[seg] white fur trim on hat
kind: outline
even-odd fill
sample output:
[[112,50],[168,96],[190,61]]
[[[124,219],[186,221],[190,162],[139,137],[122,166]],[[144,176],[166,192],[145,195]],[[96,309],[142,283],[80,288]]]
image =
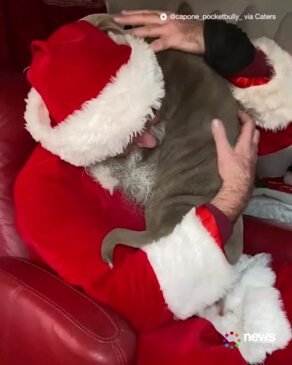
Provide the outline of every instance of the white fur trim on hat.
[[[223,303],[217,304],[210,307],[201,313],[200,316],[206,318],[213,324],[217,331],[224,336],[232,331],[239,335],[238,348],[245,360],[250,364],[254,364],[263,362],[267,356],[277,350],[286,348],[291,339],[291,326],[284,310],[281,298],[280,293],[274,286],[276,277],[270,266],[270,255],[264,254],[260,254],[253,257],[243,255],[235,268],[239,278],[233,290],[228,293]],[[228,341],[237,341],[238,339],[230,337]]]
[[130,35],[124,35],[124,42],[128,43],[132,50],[129,62],[121,67],[116,75],[97,97],[86,102],[76,111],[55,127],[51,127],[49,113],[39,93],[33,87],[29,93],[26,101],[27,105],[25,115],[26,127],[36,141],[40,142],[44,148],[75,166],[87,166],[105,159],[122,153],[133,137],[142,131],[148,118],[154,116],[153,109],[159,109],[164,95],[164,84],[162,72],[158,64],[155,54],[147,43]]
[[279,47],[273,40],[263,37],[256,40],[254,44],[257,48],[261,49],[265,54],[269,63],[274,68],[274,74],[272,78],[267,84],[258,86],[253,86],[246,88],[240,88],[233,86],[231,88],[234,96],[245,108],[255,112],[256,121],[259,126],[265,129],[274,131],[278,130],[285,129],[292,120],[292,56],[284,50]]
[[235,278],[233,267],[228,263],[222,251],[195,213],[195,209],[192,209],[175,228],[171,234],[143,248],[154,271],[161,288],[164,298],[169,308],[176,317],[183,320],[196,314],[207,306],[212,304],[225,295],[226,291],[231,288]]

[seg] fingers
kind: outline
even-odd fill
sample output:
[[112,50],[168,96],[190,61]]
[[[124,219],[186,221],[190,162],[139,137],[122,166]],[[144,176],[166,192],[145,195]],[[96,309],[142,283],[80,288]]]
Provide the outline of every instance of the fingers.
[[150,14],[154,14],[159,15],[164,12],[163,11],[157,10],[148,10],[145,9],[141,10],[124,10],[120,13],[123,15],[133,15]]
[[126,25],[130,25],[134,26],[145,25],[163,24],[164,22],[160,17],[160,13],[154,13],[150,12],[152,13],[145,13],[131,14],[119,16],[114,18],[115,22],[119,24]]
[[225,155],[225,154],[230,152],[231,151],[231,147],[230,145],[227,137],[225,128],[221,120],[217,119],[213,119],[211,127],[216,146],[217,154],[219,159]]
[[239,110],[238,114],[241,122],[243,124],[250,123],[254,123],[254,122],[250,115],[246,112],[242,110]]
[[151,43],[151,47],[155,53],[168,49],[169,47],[168,37],[166,37],[166,29],[164,26],[160,25],[148,25],[146,26],[137,28],[129,30],[129,33],[141,38],[159,38],[157,39]]
[[153,25],[149,25],[145,26],[132,29],[128,32],[138,37],[145,38],[145,37],[150,38],[154,38],[163,36],[164,32],[164,28],[163,26]]
[[150,44],[151,47],[155,53],[165,50],[169,48],[169,44],[168,39],[164,34],[165,32],[163,26],[155,26],[149,25],[151,26],[145,26],[130,30],[129,33],[142,38],[158,38]]
[[239,115],[240,120],[243,125],[242,129],[237,145],[238,148],[249,149],[254,140],[255,131],[256,131],[255,123],[253,120],[246,112],[241,111],[240,110]]
[[253,157],[256,161],[257,160],[258,154],[258,148],[260,137],[260,132],[257,130],[255,130],[254,137],[253,136],[252,153],[252,159]]
[[254,134],[253,141],[253,142],[256,147],[258,147],[259,142],[260,138],[260,134],[259,130],[256,130]]
[[164,50],[168,49],[169,47],[168,43],[166,38],[161,38],[152,42],[151,45],[150,45],[154,52],[157,53]]

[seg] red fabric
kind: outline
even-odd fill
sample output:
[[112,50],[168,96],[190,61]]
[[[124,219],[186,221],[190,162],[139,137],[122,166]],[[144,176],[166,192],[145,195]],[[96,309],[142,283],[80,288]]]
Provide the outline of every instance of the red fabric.
[[118,193],[111,196],[95,183],[83,170],[72,166],[62,161],[57,157],[44,150],[39,146],[20,175],[16,184],[15,195],[18,226],[23,237],[30,247],[34,251],[67,282],[81,287],[91,296],[110,305],[119,312],[125,316],[136,329],[145,330],[162,324],[172,319],[172,315],[168,310],[163,299],[158,283],[144,252],[127,248],[128,256],[115,254],[114,266],[112,270],[100,259],[100,250],[103,237],[111,230],[119,226],[139,230],[144,229],[144,219],[142,214],[136,210]]
[[[158,330],[145,334],[139,335],[138,350],[138,365],[159,365],[163,364],[172,365],[188,365],[192,364],[209,365],[224,365],[228,364],[237,365],[248,365],[241,355],[238,348],[231,349],[224,347],[223,336],[217,333],[215,329],[210,322],[200,318],[192,318],[185,321],[175,322]],[[276,287],[280,292],[288,318],[292,323],[292,287],[291,283],[292,271],[292,264],[274,264],[273,269],[277,276]],[[265,360],[264,365],[286,365],[290,364],[292,356],[292,340],[286,349],[276,351]]]
[[291,122],[286,129],[278,131],[273,131],[265,130],[261,128],[257,128],[260,130],[260,137],[259,148],[258,153],[260,156],[270,154],[279,151],[292,145],[292,122]]
[[[15,199],[17,210],[17,223],[22,236],[32,251],[34,251],[67,282],[82,287],[87,294],[110,305],[127,318],[136,329],[144,331],[159,327],[173,320],[173,316],[166,304],[154,271],[144,251],[120,245],[115,251],[114,260],[114,266],[112,270],[101,259],[100,254],[102,240],[106,234],[114,228],[121,227],[137,230],[145,230],[143,213],[132,206],[119,192],[115,192],[112,196],[92,179],[82,168],[77,168],[64,162],[55,156],[38,146],[16,181],[15,194]],[[205,226],[220,242],[219,233],[214,218],[202,208],[197,213]]]
[[[291,324],[292,322],[292,287],[291,283],[292,271],[292,265],[288,264],[282,262],[282,263],[273,263],[273,269],[276,274],[277,278],[275,287],[280,291],[283,304],[286,311],[287,316]],[[279,350],[275,352],[270,356],[269,356],[265,362],[265,365],[287,365],[291,363],[292,355],[292,341],[290,341],[289,345],[284,351]]]
[[[31,250],[36,251],[38,255],[64,279],[71,284],[82,287],[88,295],[106,303],[124,316],[140,334],[138,353],[138,364],[147,365],[151,364],[188,365],[196,361],[206,365],[231,363],[235,365],[245,364],[238,350],[229,350],[223,347],[223,340],[210,323],[204,320],[195,318],[180,322],[175,321],[165,302],[155,274],[147,257],[143,251],[119,245],[115,251],[113,270],[102,262],[100,256],[100,248],[103,237],[113,228],[121,227],[139,230],[145,229],[143,213],[131,204],[118,191],[111,195],[96,183],[81,169],[70,165],[38,146],[16,181],[15,194],[18,227]],[[212,217],[204,208],[199,208],[196,213],[210,232],[218,239],[219,234]],[[285,286],[290,290],[290,280],[285,280]],[[281,357],[287,358],[284,351]],[[286,305],[290,305],[288,296]]]
[[223,338],[215,329],[211,323],[204,319],[195,317],[185,321],[176,322],[159,330],[145,334],[140,335],[138,341],[138,365],[159,365],[163,364],[172,365],[188,365],[192,364],[209,365],[248,365],[241,355],[238,349],[231,349],[224,347]]
[[233,85],[239,88],[248,88],[252,86],[259,86],[267,84],[270,80],[269,78],[265,77],[255,77],[251,78],[247,77],[235,76],[234,77],[230,77],[229,80]]
[[210,203],[206,203],[205,205],[212,214],[215,220],[219,230],[222,243],[224,245],[227,243],[232,234],[233,230],[233,225],[232,223],[226,215],[219,209],[212,204]]
[[260,179],[260,181],[261,185],[262,185],[270,189],[271,189],[287,193],[292,194],[292,186],[290,185],[285,184],[284,179],[283,177],[276,177],[274,178],[264,178]]
[[262,252],[266,252],[272,255],[274,261],[281,262],[286,262],[292,265],[292,252],[291,248],[292,226],[291,224],[267,219],[258,218],[250,216],[244,216],[244,253],[250,255],[255,255]]
[[84,21],[79,21],[62,27],[51,36],[46,42],[36,41],[32,43],[32,50],[34,55],[32,64],[27,74],[29,82],[39,93],[42,97],[52,117],[57,124],[80,108],[83,103],[97,97],[104,88],[115,76],[120,67],[127,63],[131,54],[131,48],[126,45],[118,45],[109,37],[103,32],[89,23]]
[[253,86],[258,86],[267,84],[272,78],[274,74],[273,67],[269,64],[265,55],[260,49],[257,49],[255,55],[254,59],[251,64],[244,69],[240,71],[237,75],[227,78],[233,85],[239,88],[247,88]]
[[224,251],[224,243],[221,237],[220,229],[219,228],[215,218],[209,209],[205,206],[201,206],[196,210],[196,214],[200,217],[202,224],[206,227],[213,238],[222,251]]

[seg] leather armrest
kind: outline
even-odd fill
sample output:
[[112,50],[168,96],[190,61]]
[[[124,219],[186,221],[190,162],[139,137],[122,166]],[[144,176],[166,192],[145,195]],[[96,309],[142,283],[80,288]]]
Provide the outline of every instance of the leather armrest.
[[20,74],[9,73],[5,74],[0,72],[0,256],[8,255],[13,256],[29,257],[27,251],[15,227],[15,210],[13,200],[13,189],[15,178],[35,147],[35,143],[29,134],[25,129],[23,116],[25,108],[25,104],[24,100],[30,87],[25,79],[24,75]]
[[125,365],[135,363],[136,336],[128,324],[116,313],[106,306],[98,303],[67,284],[51,273],[37,265],[22,259],[3,256],[0,260],[0,321],[1,325],[0,338],[0,344],[1,364],[17,365],[22,364],[41,365],[92,365],[96,364]]
[[275,261],[292,263],[292,225],[264,219],[261,219],[249,216],[244,216],[244,252],[253,255],[258,253],[265,252],[272,254],[273,258]]

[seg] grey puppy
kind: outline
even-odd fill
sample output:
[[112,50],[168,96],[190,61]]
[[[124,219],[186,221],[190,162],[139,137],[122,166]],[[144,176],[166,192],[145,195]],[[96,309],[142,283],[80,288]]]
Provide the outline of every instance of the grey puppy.
[[[191,208],[210,201],[217,193],[221,185],[221,181],[218,171],[216,150],[210,126],[213,118],[220,118],[224,122],[230,142],[234,145],[239,134],[240,128],[238,120],[238,105],[231,94],[226,82],[218,75],[210,69],[200,57],[172,50],[160,53],[157,57],[165,78],[166,90],[166,96],[161,109],[161,119],[166,122],[165,136],[161,145],[152,152],[146,151],[147,159],[151,153],[159,154],[156,179],[152,195],[145,207],[146,231],[138,232],[125,229],[114,229],[104,238],[102,248],[102,256],[105,262],[112,263],[113,249],[117,244],[121,244],[139,248],[147,244],[152,243],[169,234]],[[230,263],[234,264],[241,255],[243,242],[242,225],[241,217],[234,227],[233,235],[225,247],[226,255]],[[190,9],[184,6],[179,9],[184,15]],[[96,17],[94,25],[99,25]]]

